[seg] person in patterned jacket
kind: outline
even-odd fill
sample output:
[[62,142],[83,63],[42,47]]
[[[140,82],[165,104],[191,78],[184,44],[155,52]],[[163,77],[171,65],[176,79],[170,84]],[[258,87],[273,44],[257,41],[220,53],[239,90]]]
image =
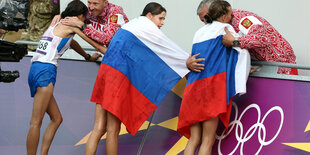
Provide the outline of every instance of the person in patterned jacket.
[[[238,33],[242,35],[242,37],[236,38],[233,36],[226,30],[226,35],[223,36],[223,44],[226,46],[237,46],[248,49],[253,59],[268,61],[288,63],[296,64],[296,57],[292,48],[290,44],[284,38],[268,21],[261,17],[251,12],[237,9],[233,9],[233,16],[231,24],[236,31]],[[208,7],[214,0],[202,0],[197,10],[197,14],[202,22],[206,23],[204,17],[208,11]],[[285,74],[298,75],[297,69],[293,69],[289,68],[279,67],[277,73],[281,74]]]
[[[68,17],[64,19],[61,20],[61,23],[65,25],[79,27],[83,32],[85,34],[89,37],[102,45],[106,46],[107,47],[112,39],[117,30],[119,30],[123,24],[127,23],[129,21],[121,6],[118,6],[111,3],[110,4],[108,0],[88,0],[88,15],[85,21],[83,22],[74,17]],[[74,41],[71,46],[73,49],[80,48],[77,44],[78,43]],[[56,23],[60,18],[59,17],[55,17],[53,21]]]
[[[83,33],[85,34],[90,38],[103,45],[107,47],[112,39],[114,35],[121,27],[121,26],[129,21],[121,6],[118,6],[108,2],[108,0],[88,0],[88,15],[85,21],[83,22],[74,17],[67,17],[61,20],[61,24],[78,27],[83,31]],[[97,149],[98,143],[102,135],[107,131],[106,126],[107,113],[101,106],[101,104],[96,103],[95,112],[95,116],[94,127],[85,147],[85,154],[87,155],[91,154],[95,154]],[[73,40],[70,47],[77,51],[83,50],[78,44],[77,42]],[[55,22],[60,20],[59,17],[56,17],[52,20]]]

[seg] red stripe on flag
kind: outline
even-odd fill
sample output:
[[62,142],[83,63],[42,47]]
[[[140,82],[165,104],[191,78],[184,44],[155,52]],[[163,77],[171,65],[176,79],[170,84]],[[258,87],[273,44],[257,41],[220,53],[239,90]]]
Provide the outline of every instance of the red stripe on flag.
[[230,113],[231,111],[231,99],[229,105],[227,105],[226,78],[226,72],[223,72],[210,77],[198,80],[190,84],[185,88],[184,95],[182,100],[180,112],[179,117],[178,127],[178,131],[186,137],[189,138],[190,136],[190,125],[207,120],[218,116],[225,126],[228,127]]
[[123,74],[117,70],[105,64],[101,64],[97,77],[93,91],[91,99],[92,102],[98,103],[102,105],[102,107],[119,118],[126,127],[128,132],[133,135],[137,134],[136,133],[144,122],[157,107],[142,94],[132,85],[127,77]]

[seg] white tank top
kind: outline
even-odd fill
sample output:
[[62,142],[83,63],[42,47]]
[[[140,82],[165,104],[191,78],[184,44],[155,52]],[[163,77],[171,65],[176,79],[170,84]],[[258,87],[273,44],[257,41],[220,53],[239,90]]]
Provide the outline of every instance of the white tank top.
[[58,66],[58,60],[62,55],[70,46],[73,36],[66,38],[61,38],[57,36],[56,37],[53,33],[54,28],[58,25],[58,23],[54,26],[49,27],[42,37],[37,48],[33,57],[31,60],[31,62],[40,61],[38,62],[50,63],[56,65],[54,66]]

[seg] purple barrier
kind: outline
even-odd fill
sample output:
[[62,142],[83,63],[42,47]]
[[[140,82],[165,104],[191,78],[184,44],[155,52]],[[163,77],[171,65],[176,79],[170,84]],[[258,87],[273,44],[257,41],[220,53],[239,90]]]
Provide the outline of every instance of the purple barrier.
[[247,85],[247,94],[243,96],[235,98],[233,111],[235,113],[231,116],[231,120],[229,130],[225,133],[218,133],[219,137],[216,145],[214,148],[214,154],[283,154],[297,154],[309,152],[309,141],[309,137],[305,131],[309,127],[308,123],[310,119],[310,100],[308,100],[308,95],[310,92],[310,83],[275,79],[254,78],[250,78]]
[[[63,122],[57,132],[49,152],[50,154],[65,155],[73,155],[84,154],[85,144],[89,134],[93,127],[95,104],[89,101],[99,67],[99,63],[80,61],[60,60],[58,70],[54,95],[63,117]],[[29,88],[27,82],[28,74],[30,66],[30,57],[25,57],[19,62],[9,62],[1,63],[2,70],[18,70],[21,76],[12,83],[0,83],[0,154],[10,155],[13,154],[26,154],[26,138],[29,127],[29,123],[31,115],[33,99],[30,96]],[[171,91],[165,99],[164,103],[157,109],[161,112],[156,112],[151,128],[144,148],[141,154],[162,154],[174,145],[171,142],[177,141],[180,135],[176,132],[167,128],[163,129],[155,124],[169,118],[177,116],[181,99]],[[119,154],[124,155],[133,155],[137,154],[142,138],[146,130],[147,122],[134,137],[127,133],[125,128],[123,128],[119,137]],[[103,137],[98,146],[97,154],[105,154],[105,137]],[[47,114],[43,121],[41,132],[41,137],[48,122]],[[152,132],[152,129],[162,129],[159,137],[157,132]],[[176,135],[175,141],[171,140],[174,135]],[[38,149],[38,154],[40,153],[40,149]],[[154,134],[156,138],[152,138]],[[151,139],[151,144],[149,143]]]
[[[289,155],[296,154],[309,154],[310,150],[309,134],[310,128],[310,98],[308,97],[310,93],[310,82],[303,82],[275,79],[257,78],[251,77],[247,84],[247,94],[240,97],[235,97],[234,102],[229,129],[227,132],[221,124],[217,132],[217,140],[214,146],[212,154],[228,154],[241,155],[262,154],[266,155],[273,154]],[[166,138],[166,142],[170,147],[173,142],[173,146],[166,151],[160,153],[173,154],[182,154],[186,144],[187,139],[176,134],[174,136],[171,132],[170,138]],[[155,128],[150,130],[150,131],[159,135],[163,133],[164,129],[161,128],[156,130]],[[164,145],[160,147],[164,150]],[[176,130],[176,125],[175,128],[170,129]],[[171,123],[177,123],[172,121]]]
[[[228,131],[224,132],[222,126],[219,127],[217,140],[213,150],[213,154],[242,154],[246,155],[253,154],[288,154],[309,154],[310,150],[309,134],[310,126],[309,122],[310,118],[310,83],[285,80],[259,78],[251,77],[248,82],[248,93],[240,97],[236,97],[231,119],[230,127]],[[58,75],[54,95],[58,104],[64,120],[57,133],[50,149],[50,154],[65,155],[80,154],[84,154],[85,143],[93,125],[95,104],[89,101],[99,66],[99,64],[95,63],[79,61],[61,60],[58,69]],[[28,130],[32,107],[32,99],[30,96],[27,80],[30,64],[30,57],[25,57],[20,63],[1,63],[2,70],[19,70],[21,77],[12,83],[0,83],[0,154],[26,154],[26,138]],[[179,108],[180,108],[181,98],[173,92],[170,92],[156,111],[146,139],[144,147],[141,154],[153,155],[172,154],[182,154],[187,140],[180,135],[176,130]],[[149,119],[135,137],[128,134],[123,127],[119,137],[120,149],[119,155],[136,155],[139,147]],[[105,137],[99,143],[97,154],[104,154]],[[45,117],[42,127],[44,130],[49,118]]]

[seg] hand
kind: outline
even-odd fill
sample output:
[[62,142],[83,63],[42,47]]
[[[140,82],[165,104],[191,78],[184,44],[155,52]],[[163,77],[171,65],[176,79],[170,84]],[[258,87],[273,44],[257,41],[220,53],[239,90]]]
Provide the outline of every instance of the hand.
[[252,73],[260,71],[262,66],[252,66],[251,64],[250,74],[252,74]]
[[186,64],[187,68],[188,68],[193,71],[197,72],[201,72],[201,70],[204,70],[204,66],[206,65],[202,64],[201,64],[197,62],[206,61],[204,60],[206,59],[202,58],[197,59],[197,57],[201,54],[199,53],[197,54],[196,54],[192,56],[187,59]]
[[229,47],[233,46],[233,42],[235,39],[235,37],[229,32],[227,28],[224,29],[226,33],[223,37],[222,39],[222,43],[226,46]]
[[104,46],[100,46],[95,49],[103,54],[105,54],[107,49],[108,48]]
[[61,20],[61,16],[59,15],[55,15],[50,25],[51,26],[53,26]]
[[100,57],[102,56],[98,53],[93,53],[90,58],[89,61],[95,62],[93,61],[95,61]]
[[76,27],[80,29],[82,26],[83,24],[84,26],[84,22],[79,19],[76,17],[67,17],[65,18],[60,20],[61,23],[65,25],[70,26]]

